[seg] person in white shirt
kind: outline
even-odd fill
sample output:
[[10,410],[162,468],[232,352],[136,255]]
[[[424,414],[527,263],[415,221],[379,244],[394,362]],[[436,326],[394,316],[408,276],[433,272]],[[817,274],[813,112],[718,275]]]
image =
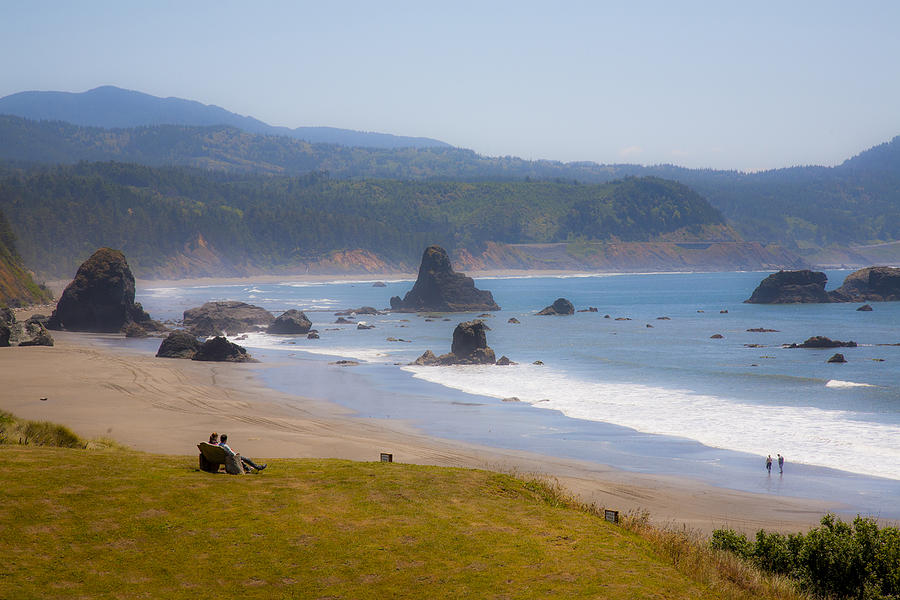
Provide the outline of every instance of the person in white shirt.
[[[246,467],[250,467],[258,471],[260,471],[266,468],[267,464],[258,465],[249,458],[241,455],[241,461]],[[222,447],[229,456],[233,456],[236,454],[227,443],[228,436],[224,433],[220,435],[219,447]]]

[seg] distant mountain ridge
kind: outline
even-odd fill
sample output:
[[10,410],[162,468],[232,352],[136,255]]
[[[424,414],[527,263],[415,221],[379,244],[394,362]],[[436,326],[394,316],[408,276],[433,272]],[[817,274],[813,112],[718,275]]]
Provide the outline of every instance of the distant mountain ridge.
[[291,137],[314,143],[325,143],[377,148],[428,147],[451,147],[447,143],[430,138],[401,136],[384,133],[357,131],[332,127],[299,127],[294,129],[270,125],[253,117],[239,115],[214,105],[206,105],[196,101],[172,97],[162,98],[113,86],[102,86],[82,93],[51,91],[26,91],[0,98],[0,114],[8,114],[37,121],[62,121],[82,126],[111,129],[161,125],[211,126],[228,125],[250,133]]
[[441,180],[448,181],[544,181],[600,183],[631,176],[651,176],[677,181],[695,190],[720,211],[744,240],[778,244],[802,256],[810,264],[826,267],[882,265],[900,265],[900,136],[865,151],[834,167],[806,166],[751,173],[684,168],[672,165],[645,166],[629,164],[566,163],[546,160],[530,161],[515,157],[487,157],[470,150],[452,147],[361,148],[334,144],[316,144],[289,137],[253,134],[232,126],[159,125],[126,129],[105,129],[79,126],[60,121],[36,121],[0,114],[0,162],[75,163],[79,161],[120,161],[152,166],[182,165],[225,172],[237,177],[258,173],[273,175],[303,175],[324,170],[335,179]]

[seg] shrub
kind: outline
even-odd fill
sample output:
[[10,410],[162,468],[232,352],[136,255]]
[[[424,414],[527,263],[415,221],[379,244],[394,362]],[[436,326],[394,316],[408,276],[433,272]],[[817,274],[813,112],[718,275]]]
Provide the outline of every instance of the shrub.
[[745,535],[730,529],[719,529],[713,531],[710,544],[713,549],[729,551],[743,558],[748,559],[752,556],[753,550],[753,544],[747,539]]
[[732,530],[722,529],[714,531],[710,543],[713,548],[730,551],[764,570],[794,577],[804,589],[819,597],[842,598],[854,598],[862,600],[883,600],[900,598],[900,529],[893,527],[879,528],[874,519],[857,516],[852,523],[844,522],[829,513],[822,518],[820,526],[811,530],[805,535],[758,532],[754,543],[749,542],[746,537]]

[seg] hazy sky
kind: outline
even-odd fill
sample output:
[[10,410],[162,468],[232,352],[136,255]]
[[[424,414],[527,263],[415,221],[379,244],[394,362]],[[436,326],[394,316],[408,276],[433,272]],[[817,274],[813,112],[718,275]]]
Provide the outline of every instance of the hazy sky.
[[693,167],[754,169],[806,164],[833,164],[900,133],[900,2],[793,1],[789,2],[511,2],[271,1],[80,1],[0,0],[0,96],[27,90],[81,91],[108,84],[153,94],[191,99],[288,127],[321,125],[435,138],[485,154],[599,162],[672,163]]

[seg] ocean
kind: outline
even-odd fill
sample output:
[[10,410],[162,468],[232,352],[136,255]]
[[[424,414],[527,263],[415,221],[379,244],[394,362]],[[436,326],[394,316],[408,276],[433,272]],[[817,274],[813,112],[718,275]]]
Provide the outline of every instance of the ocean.
[[[281,283],[138,288],[138,299],[155,319],[179,319],[184,310],[211,300],[240,300],[261,306],[276,314],[293,307],[305,311],[321,339],[253,333],[238,341],[267,366],[258,373],[272,388],[340,403],[365,417],[402,419],[429,434],[488,445],[598,462],[626,470],[689,477],[731,489],[832,500],[852,512],[900,519],[900,344],[900,313],[900,302],[872,303],[873,312],[856,311],[860,304],[752,305],[743,302],[767,273],[732,273],[665,273],[476,279],[478,288],[490,290],[502,310],[487,315],[489,346],[519,364],[508,366],[417,367],[407,365],[429,348],[436,354],[449,352],[453,328],[478,313],[359,315],[373,330],[335,323],[335,312],[367,305],[385,309],[391,296],[406,294],[413,281],[386,281],[386,287],[373,287],[372,281],[300,282],[287,278]],[[820,350],[784,348],[816,335],[858,343],[858,347]],[[572,316],[535,316],[536,312],[562,296],[579,308],[597,307],[597,312],[578,312]],[[785,475],[764,471],[765,455],[786,456]],[[829,290],[840,285],[848,271],[830,271]],[[847,357],[844,365],[825,362],[836,351]],[[339,359],[357,360],[359,366],[343,367],[330,364]]]

